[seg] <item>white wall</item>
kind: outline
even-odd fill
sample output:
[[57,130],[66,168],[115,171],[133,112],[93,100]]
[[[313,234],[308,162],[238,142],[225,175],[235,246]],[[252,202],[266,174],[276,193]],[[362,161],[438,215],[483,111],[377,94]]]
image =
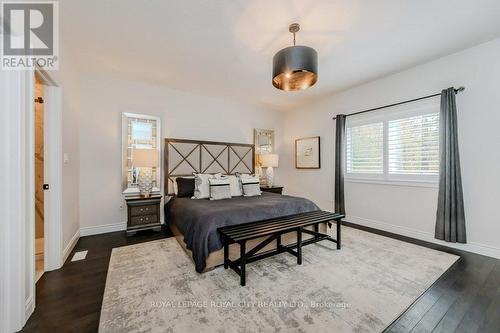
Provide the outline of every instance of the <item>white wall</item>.
[[[80,222],[82,235],[123,229],[126,221],[126,210],[119,207],[125,203],[122,196],[121,153],[121,112],[129,112],[160,116],[162,120],[162,137],[180,138],[232,142],[253,143],[253,128],[276,129],[276,147],[279,151],[281,127],[284,113],[263,110],[250,105],[244,105],[225,100],[195,95],[189,93],[172,90],[162,86],[132,81],[118,77],[89,73],[81,76],[81,106],[82,114],[80,118]],[[279,170],[276,175],[279,182]]]
[[[333,209],[334,141],[334,114],[349,113],[438,92],[450,86],[465,86],[466,90],[457,96],[460,150],[468,237],[468,245],[455,245],[467,250],[500,257],[500,212],[497,207],[500,196],[500,92],[500,39],[474,47],[381,79],[362,85],[334,95],[315,104],[286,114],[282,162],[280,168],[287,192],[311,198],[324,209]],[[395,186],[346,182],[345,186],[347,218],[346,220],[426,240],[433,241],[434,225],[437,195],[437,188]],[[314,171],[295,170],[293,166],[293,142],[297,137],[320,135],[322,140],[322,169]]]
[[[62,235],[63,239],[62,246],[66,256],[71,249],[77,240],[80,226],[79,221],[79,132],[80,102],[79,70],[78,66],[74,61],[74,56],[67,48],[61,47],[59,70],[48,72],[51,77],[62,90],[62,151],[69,156],[69,161],[63,165],[62,204]],[[63,42],[60,46],[64,46]]]

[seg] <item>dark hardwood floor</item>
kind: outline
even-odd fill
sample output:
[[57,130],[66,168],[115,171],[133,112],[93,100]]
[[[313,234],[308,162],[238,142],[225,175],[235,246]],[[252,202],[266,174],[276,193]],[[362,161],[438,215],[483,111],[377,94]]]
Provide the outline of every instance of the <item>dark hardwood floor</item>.
[[[386,332],[500,332],[500,260],[465,252],[410,238],[347,223],[349,226],[439,250],[460,255],[461,259],[453,266],[404,313],[387,328]],[[124,231],[81,238],[73,251],[90,250],[85,261],[73,262],[67,261],[60,270],[45,273],[37,284],[36,292],[37,302],[35,311],[22,332],[97,332],[101,306],[109,260],[113,248],[172,236],[170,231],[165,227],[161,233],[149,232],[140,232],[136,236],[127,238]]]
[[62,268],[58,270],[44,273],[36,285],[36,309],[21,332],[35,332],[39,333],[46,332],[76,332],[80,333],[89,332],[97,332],[108,267],[112,249],[118,247],[164,238],[173,236],[168,228],[164,227],[161,232],[147,231],[142,231],[131,237],[127,237],[125,231],[85,237],[80,238],[73,251],[89,250],[86,259],[81,261],[71,262],[72,253]]
[[485,333],[489,332],[500,333],[500,260],[459,250],[383,231],[345,222],[344,224],[352,227],[449,253],[458,255],[462,257],[444,274],[396,320],[387,328],[386,332],[471,332]]

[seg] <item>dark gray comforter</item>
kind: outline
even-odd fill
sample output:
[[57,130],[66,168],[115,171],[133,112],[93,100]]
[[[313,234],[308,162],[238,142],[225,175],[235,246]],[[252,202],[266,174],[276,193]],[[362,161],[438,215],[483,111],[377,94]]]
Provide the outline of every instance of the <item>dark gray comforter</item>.
[[188,198],[172,198],[165,206],[165,216],[169,224],[173,223],[182,232],[187,248],[192,251],[197,272],[202,272],[206,266],[205,261],[209,254],[223,247],[220,236],[217,231],[219,227],[256,221],[310,211],[319,210],[318,206],[309,200],[302,198],[263,192],[262,196],[256,197],[235,197],[231,199],[212,201],[205,199],[195,200]]

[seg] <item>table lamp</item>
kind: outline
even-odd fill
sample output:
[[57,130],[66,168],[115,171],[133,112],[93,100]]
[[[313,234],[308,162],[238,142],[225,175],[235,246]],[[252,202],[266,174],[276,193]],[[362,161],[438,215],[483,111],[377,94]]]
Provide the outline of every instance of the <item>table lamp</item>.
[[266,179],[266,183],[268,187],[272,187],[273,185],[274,173],[273,168],[278,167],[279,160],[279,156],[276,154],[261,154],[260,157],[261,166],[267,168],[265,173]]
[[138,183],[141,196],[146,197],[150,197],[151,191],[153,187],[152,168],[158,166],[158,149],[134,149],[133,154],[132,163],[133,167],[137,167],[140,168],[139,172]]

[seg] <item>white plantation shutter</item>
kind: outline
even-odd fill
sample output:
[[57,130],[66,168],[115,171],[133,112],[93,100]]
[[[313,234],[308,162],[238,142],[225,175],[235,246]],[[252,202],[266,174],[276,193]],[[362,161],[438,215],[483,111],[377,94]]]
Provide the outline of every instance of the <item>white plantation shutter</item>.
[[353,116],[348,118],[346,124],[346,179],[356,179],[398,181],[437,182],[439,171],[439,105],[438,100],[406,104],[373,113]]
[[439,114],[433,113],[434,114],[421,115],[388,121],[388,164],[389,174],[412,175],[437,175],[439,171]]
[[347,173],[358,174],[383,174],[383,123],[380,122],[361,126],[348,127],[346,131],[346,148],[347,154],[346,158],[347,166]]

